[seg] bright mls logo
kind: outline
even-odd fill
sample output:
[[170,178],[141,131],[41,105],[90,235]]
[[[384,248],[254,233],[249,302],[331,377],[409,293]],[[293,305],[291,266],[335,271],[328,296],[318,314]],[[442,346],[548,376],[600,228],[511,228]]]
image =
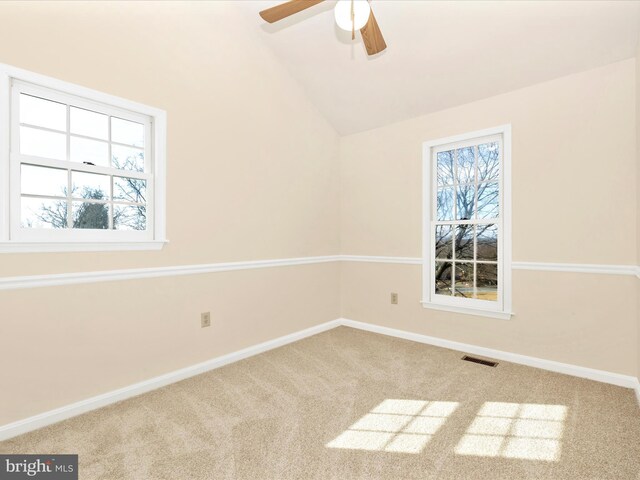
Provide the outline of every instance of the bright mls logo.
[[49,480],[78,480],[78,455],[0,455],[0,480],[44,479]]

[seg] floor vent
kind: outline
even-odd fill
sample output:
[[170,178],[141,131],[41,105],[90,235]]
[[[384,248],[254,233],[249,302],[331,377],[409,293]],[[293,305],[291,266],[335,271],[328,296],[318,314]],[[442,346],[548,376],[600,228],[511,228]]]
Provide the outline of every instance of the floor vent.
[[462,360],[487,366],[494,367],[498,366],[498,362],[491,361],[478,358],[465,355],[465,356],[462,357]]

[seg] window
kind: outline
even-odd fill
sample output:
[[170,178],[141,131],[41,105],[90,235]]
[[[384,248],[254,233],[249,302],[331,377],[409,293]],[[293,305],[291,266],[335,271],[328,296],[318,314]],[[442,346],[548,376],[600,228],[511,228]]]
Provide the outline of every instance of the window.
[[3,186],[0,251],[51,251],[141,249],[158,249],[165,243],[164,220],[164,155],[166,115],[163,111],[59,81],[0,65],[0,110],[2,130],[10,133],[0,143],[0,177]]
[[510,242],[510,127],[506,126],[432,142],[425,143],[424,156],[424,209],[425,219],[423,232],[424,250],[423,279],[424,288],[422,304],[426,307],[509,319],[511,310],[510,279],[511,250]]

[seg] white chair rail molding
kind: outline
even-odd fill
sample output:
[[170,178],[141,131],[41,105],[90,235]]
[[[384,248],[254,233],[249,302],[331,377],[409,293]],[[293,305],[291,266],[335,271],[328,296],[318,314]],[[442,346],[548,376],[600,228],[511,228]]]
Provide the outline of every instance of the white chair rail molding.
[[[423,259],[419,257],[405,257],[346,255],[329,255],[327,256],[276,259],[204,264],[182,265],[174,266],[70,273],[0,277],[0,290],[7,290],[114,281],[202,274],[231,271],[339,262],[374,263],[423,266]],[[635,276],[640,280],[640,267],[629,265],[562,264],[529,262],[512,262],[511,268],[515,270],[546,271],[555,272]],[[470,309],[469,314],[484,316],[482,311]],[[486,316],[500,317],[490,313]]]

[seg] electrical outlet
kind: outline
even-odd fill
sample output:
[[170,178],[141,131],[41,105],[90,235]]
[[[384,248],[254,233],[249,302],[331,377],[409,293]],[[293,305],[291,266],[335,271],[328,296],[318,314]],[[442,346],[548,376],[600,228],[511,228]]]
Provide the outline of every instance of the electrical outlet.
[[203,312],[201,315],[201,328],[209,327],[211,324],[210,312]]
[[391,293],[391,304],[398,304],[398,294],[396,293]]

